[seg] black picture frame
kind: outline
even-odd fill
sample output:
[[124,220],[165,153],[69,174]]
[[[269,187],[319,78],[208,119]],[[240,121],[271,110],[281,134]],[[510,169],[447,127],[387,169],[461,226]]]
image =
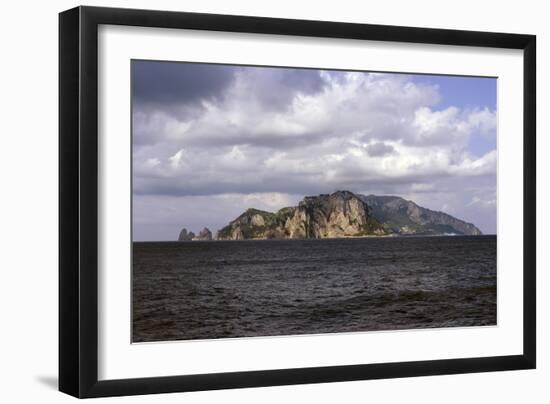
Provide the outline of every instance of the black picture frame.
[[[59,391],[81,398],[268,386],[434,375],[525,369],[533,369],[536,365],[536,131],[536,37],[532,35],[480,32],[271,18],[109,8],[79,7],[59,13],[59,286]],[[472,358],[255,371],[98,381],[98,96],[98,28],[100,24],[201,30],[400,42],[516,49],[523,50],[524,71],[523,84],[523,181],[524,223],[523,246],[523,353],[518,355]]]

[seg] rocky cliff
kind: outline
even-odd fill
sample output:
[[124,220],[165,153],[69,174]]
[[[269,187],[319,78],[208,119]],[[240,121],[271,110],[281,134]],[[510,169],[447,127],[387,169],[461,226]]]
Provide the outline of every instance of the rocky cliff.
[[313,197],[306,197],[295,207],[287,207],[273,213],[250,208],[218,232],[217,238],[221,240],[260,239],[292,239],[352,237],[389,234],[385,228],[374,218],[370,215],[368,205],[356,195],[348,191],[339,191],[329,195],[325,194]]
[[372,216],[382,223],[388,232],[403,235],[436,235],[447,234],[470,235],[482,235],[481,231],[473,224],[465,222],[445,213],[424,208],[411,201],[395,196],[357,195],[362,200],[369,206]]

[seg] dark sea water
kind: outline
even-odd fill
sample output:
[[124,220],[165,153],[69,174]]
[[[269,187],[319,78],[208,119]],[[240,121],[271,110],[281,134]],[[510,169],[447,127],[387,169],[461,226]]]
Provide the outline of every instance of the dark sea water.
[[450,237],[412,237],[347,239],[252,241],[137,242],[133,244],[133,342],[306,334],[443,327],[496,325],[496,236]]

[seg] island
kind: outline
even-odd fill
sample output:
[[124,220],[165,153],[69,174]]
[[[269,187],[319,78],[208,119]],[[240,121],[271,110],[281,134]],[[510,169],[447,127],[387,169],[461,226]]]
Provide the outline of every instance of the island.
[[[473,224],[463,221],[443,212],[435,211],[420,206],[412,201],[396,196],[363,195],[344,190],[316,196],[306,196],[297,206],[285,207],[273,213],[253,208],[248,209],[217,232],[216,240],[285,239],[309,239],[426,235],[482,235],[481,231]],[[206,227],[196,236],[184,228],[180,234],[179,241],[200,240],[212,240],[212,235]]]

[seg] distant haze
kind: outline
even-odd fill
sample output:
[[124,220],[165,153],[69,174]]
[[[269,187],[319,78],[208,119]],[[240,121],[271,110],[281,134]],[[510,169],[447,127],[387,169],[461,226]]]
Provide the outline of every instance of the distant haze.
[[486,234],[496,233],[496,78],[486,78],[357,72],[144,61],[132,61],[133,85],[133,240],[176,240],[182,227],[197,233],[206,226],[214,233],[249,207],[272,211],[296,204],[305,196],[344,190],[365,194],[397,195],[434,210],[443,211],[475,225]]

